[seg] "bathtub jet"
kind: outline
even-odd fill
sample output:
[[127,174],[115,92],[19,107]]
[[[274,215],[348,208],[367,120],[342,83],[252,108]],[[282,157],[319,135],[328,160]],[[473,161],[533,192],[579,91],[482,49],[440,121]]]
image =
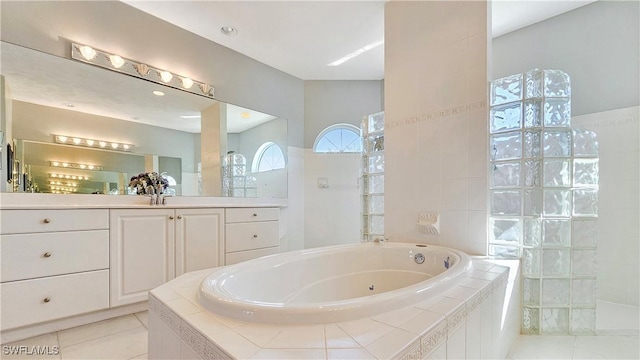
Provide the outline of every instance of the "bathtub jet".
[[[316,324],[342,322],[371,316],[425,301],[457,284],[472,267],[468,254],[453,249],[431,245],[426,247],[408,243],[387,242],[382,244],[363,243],[302,250],[273,255],[221,268],[204,279],[199,290],[199,302],[212,313],[244,321],[281,324]],[[419,253],[425,260],[420,262],[415,260]]]

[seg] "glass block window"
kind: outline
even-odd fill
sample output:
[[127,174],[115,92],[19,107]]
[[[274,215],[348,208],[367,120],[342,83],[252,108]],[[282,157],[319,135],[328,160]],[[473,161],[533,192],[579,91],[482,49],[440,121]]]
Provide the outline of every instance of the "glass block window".
[[489,122],[490,140],[490,221],[489,254],[499,258],[522,258],[522,334],[573,334],[578,335],[593,334],[595,330],[597,241],[595,237],[598,203],[599,158],[596,132],[571,128],[571,86],[569,76],[561,70],[533,70],[493,81],[491,85],[491,106]]
[[285,158],[282,149],[276,144],[272,142],[266,142],[258,148],[252,162],[252,172],[262,172],[286,168],[285,167]]
[[313,151],[317,153],[358,153],[362,151],[362,143],[360,133],[360,129],[355,126],[348,124],[335,124],[324,129],[317,137],[314,143]]

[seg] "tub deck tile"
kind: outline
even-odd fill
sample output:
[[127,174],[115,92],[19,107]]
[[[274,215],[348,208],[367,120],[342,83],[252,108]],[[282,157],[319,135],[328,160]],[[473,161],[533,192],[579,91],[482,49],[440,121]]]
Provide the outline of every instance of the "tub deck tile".
[[369,319],[362,319],[336,324],[362,346],[365,347],[371,344],[393,330],[394,328],[388,325]]
[[407,353],[418,351],[420,346],[419,335],[400,329],[394,329],[365,348],[378,359],[391,359],[402,358]]
[[420,313],[399,326],[399,328],[421,335],[423,335],[427,333],[438,326],[440,323],[445,321],[444,315],[431,311],[425,310]]
[[263,349],[254,354],[250,359],[291,359],[295,360],[300,359],[326,359],[326,353],[324,347],[323,349]]
[[336,349],[349,348],[354,349],[361,348],[360,344],[339,327],[334,324],[324,325],[325,331],[326,348],[331,349]]
[[419,314],[423,310],[413,307],[405,307],[400,309],[394,310],[371,318],[374,320],[394,327],[398,327],[405,322]]
[[328,348],[327,351],[327,360],[342,360],[340,359],[348,360],[373,360],[377,358],[366,350],[361,348],[355,349],[332,349]]
[[295,325],[247,323],[210,313],[199,304],[197,295],[200,282],[211,273],[211,269],[185,274],[152,291],[149,302],[150,313],[160,319],[203,359],[241,358],[350,359],[396,358],[407,360],[426,358],[443,349],[442,345],[447,343],[447,339],[466,322],[467,310],[471,311],[490,299],[493,294],[502,290],[509,275],[509,268],[474,258],[474,270],[456,286],[423,302],[368,318],[334,324],[316,325]]
[[258,346],[265,348],[269,342],[270,342],[285,329],[281,326],[265,324],[246,324],[237,327],[233,330],[239,334],[252,342]]
[[326,345],[325,338],[325,331],[323,325],[317,325],[313,326],[289,326],[285,328],[263,347],[273,349],[302,349],[320,348],[324,349]]

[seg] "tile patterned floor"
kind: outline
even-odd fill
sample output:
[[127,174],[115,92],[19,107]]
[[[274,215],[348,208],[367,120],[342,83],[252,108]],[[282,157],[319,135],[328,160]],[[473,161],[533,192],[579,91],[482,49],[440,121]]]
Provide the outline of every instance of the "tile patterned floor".
[[[123,316],[52,333],[8,344],[3,344],[2,352],[0,356],[3,359],[27,359],[31,360],[42,359],[56,359],[60,360],[73,359],[110,359],[114,360],[147,359],[147,311]],[[15,349],[15,346],[26,346],[28,350],[34,346],[47,347],[52,350],[55,346],[59,351],[58,355],[39,356],[31,354],[19,354],[5,355],[5,346]]]
[[[110,359],[114,360],[147,359],[147,311],[120,317],[36,337],[8,344],[2,346],[40,346],[59,347],[59,354],[46,356],[1,354],[1,359],[56,359],[60,360],[73,359]],[[640,346],[637,335],[629,336],[605,336],[520,336],[513,345],[507,358],[511,360],[530,359],[640,359]]]
[[640,347],[638,335],[626,335],[572,336],[527,336],[521,335],[512,346],[506,359],[514,360],[519,359],[598,359],[640,359]]

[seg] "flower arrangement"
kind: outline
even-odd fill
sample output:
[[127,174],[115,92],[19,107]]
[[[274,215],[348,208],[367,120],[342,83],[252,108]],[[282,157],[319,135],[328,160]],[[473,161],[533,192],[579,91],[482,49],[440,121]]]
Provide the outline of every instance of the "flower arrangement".
[[159,174],[156,172],[149,172],[145,173],[141,173],[138,175],[131,177],[129,187],[134,188],[138,195],[151,195],[155,194],[159,195],[163,193],[165,189],[169,186],[168,180],[164,176],[163,174]]

